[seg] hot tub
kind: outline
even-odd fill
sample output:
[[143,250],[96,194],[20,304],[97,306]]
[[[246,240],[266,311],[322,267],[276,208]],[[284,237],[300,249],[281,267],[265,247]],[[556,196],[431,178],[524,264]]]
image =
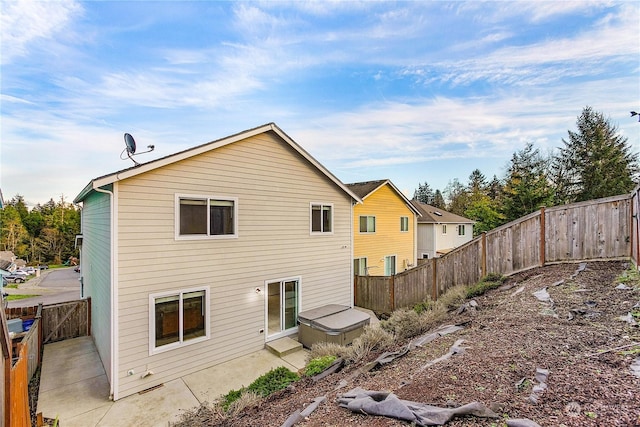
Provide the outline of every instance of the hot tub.
[[299,324],[298,333],[298,341],[309,349],[314,343],[321,342],[326,342],[335,343],[341,345],[348,345],[362,333],[364,326],[368,325],[370,321],[370,316],[358,310],[345,306],[334,304],[327,305],[298,313],[298,320]]

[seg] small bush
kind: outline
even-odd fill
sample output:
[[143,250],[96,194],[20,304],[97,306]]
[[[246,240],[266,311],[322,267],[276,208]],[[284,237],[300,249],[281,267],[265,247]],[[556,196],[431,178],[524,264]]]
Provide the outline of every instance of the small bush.
[[400,309],[393,312],[389,319],[380,323],[381,328],[401,339],[409,338],[417,335],[422,331],[420,325],[420,315],[413,310],[405,309]]
[[328,368],[338,358],[333,355],[328,355],[319,358],[313,359],[309,362],[305,368],[305,375],[310,377],[319,374]]
[[420,314],[424,312],[429,310],[433,306],[433,302],[429,296],[428,298],[421,302],[413,306],[413,310],[418,314]]
[[230,403],[226,409],[227,413],[231,416],[235,416],[243,412],[246,408],[253,407],[259,405],[262,400],[262,396],[255,392],[248,390],[244,390],[237,399]]
[[495,274],[491,273],[485,277],[478,283],[467,288],[466,298],[473,298],[482,295],[488,291],[499,287],[504,283],[505,277]]
[[438,298],[436,304],[440,305],[447,311],[457,308],[463,303],[466,297],[467,287],[462,285],[458,285],[450,289]]
[[362,334],[354,340],[352,344],[348,346],[343,346],[338,344],[321,342],[313,345],[310,352],[311,360],[329,356],[342,357],[347,365],[365,359],[373,350],[383,350],[391,346],[394,342],[394,335],[388,331],[376,326],[365,326]]
[[394,342],[394,336],[387,331],[377,326],[366,326],[362,334],[354,340],[351,346],[347,347],[347,351],[344,357],[346,363],[350,363],[357,362],[366,358],[373,350],[383,350],[391,346]]
[[311,347],[309,356],[310,360],[321,358],[327,356],[343,357],[346,360],[347,347],[335,343],[321,342],[317,342]]
[[271,371],[259,377],[252,383],[248,386],[248,390],[255,392],[261,396],[265,397],[274,392],[285,388],[290,384],[298,380],[299,378],[297,374],[282,366],[271,370]]
[[[278,367],[259,377],[247,387],[243,387],[238,390],[232,390],[225,395],[221,403],[224,410],[228,411],[232,409],[232,404],[237,401],[243,399],[245,394],[249,393],[253,393],[260,397],[265,397],[275,392],[285,388],[290,384],[300,379],[297,374],[292,372],[285,367]],[[245,400],[252,400],[251,395]]]

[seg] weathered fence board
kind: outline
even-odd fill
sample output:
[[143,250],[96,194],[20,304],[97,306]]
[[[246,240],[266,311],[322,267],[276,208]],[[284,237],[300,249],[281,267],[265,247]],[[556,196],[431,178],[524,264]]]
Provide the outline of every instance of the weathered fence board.
[[355,294],[356,298],[355,305],[361,307],[365,307],[377,312],[387,312],[392,305],[391,298],[391,289],[393,276],[355,276],[354,282],[356,291]]
[[10,373],[10,400],[9,409],[10,427],[31,427],[31,422],[29,405],[28,380],[28,345],[25,343],[18,343],[18,358],[11,368]]
[[90,322],[89,315],[89,311],[90,299],[62,303],[44,306],[42,316],[44,343],[52,342],[89,335],[89,326]]
[[637,263],[640,247],[640,222],[638,218],[640,211],[640,186],[634,193],[567,205],[543,208],[524,217],[499,227],[439,258],[423,261],[416,267],[393,276],[358,276],[354,282],[356,299],[354,304],[379,312],[390,312],[398,308],[411,306],[430,297],[434,299],[456,285],[470,285],[479,281],[483,274],[494,273],[504,275],[509,275],[549,263],[576,261],[594,259],[610,259],[631,258]]

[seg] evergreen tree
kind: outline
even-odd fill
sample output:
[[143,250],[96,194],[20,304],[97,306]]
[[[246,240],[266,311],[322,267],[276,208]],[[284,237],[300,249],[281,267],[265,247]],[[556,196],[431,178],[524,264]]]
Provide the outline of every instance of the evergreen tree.
[[470,175],[469,178],[468,190],[474,195],[482,194],[486,194],[487,186],[485,177],[479,169],[474,169]]
[[450,181],[445,189],[445,194],[448,200],[447,206],[447,210],[452,213],[462,216],[464,216],[467,208],[470,202],[469,193],[466,187],[461,184],[457,178],[455,178],[451,181]]
[[424,184],[419,184],[418,189],[415,190],[413,197],[413,199],[418,201],[418,202],[427,204],[432,205],[434,198],[434,192],[426,181]]
[[501,201],[502,212],[507,222],[528,214],[544,206],[550,205],[553,200],[553,190],[549,182],[547,175],[549,160],[541,155],[538,149],[534,149],[533,144],[529,142],[524,149],[513,154],[507,173]]
[[468,196],[468,202],[464,212],[464,216],[475,221],[474,230],[474,235],[478,235],[483,232],[488,231],[500,225],[504,217],[499,211],[496,200],[490,198],[488,194],[489,190],[486,179],[479,169],[475,169],[470,176],[467,188]]
[[499,203],[502,193],[502,184],[495,174],[490,182],[489,182],[487,190],[487,195],[493,200]]
[[618,129],[601,113],[595,111],[587,105],[577,119],[577,132],[568,131],[568,140],[562,140],[564,146],[559,149],[559,155],[554,159],[552,176],[556,190],[556,201],[563,203],[589,200],[631,192],[634,187],[639,173],[638,160],[638,153],[634,153],[628,143],[627,139],[618,134]]
[[440,209],[446,209],[446,204],[443,196],[440,190],[438,188],[435,192],[434,199],[432,205],[433,206]]

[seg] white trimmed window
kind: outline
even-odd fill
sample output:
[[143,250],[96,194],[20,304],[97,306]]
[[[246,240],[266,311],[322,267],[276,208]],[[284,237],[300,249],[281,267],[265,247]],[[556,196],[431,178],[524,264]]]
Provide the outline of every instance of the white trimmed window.
[[447,226],[448,225],[444,224],[442,226],[442,234],[447,234]]
[[333,209],[333,205],[331,204],[311,203],[311,234],[319,234],[332,233],[333,227],[333,217],[332,213]]
[[465,225],[463,224],[461,224],[457,226],[458,231],[458,235],[463,236],[465,235]]
[[363,276],[364,276],[368,275],[367,266],[367,259],[368,258],[365,257],[361,258],[355,258],[354,261],[354,275]]
[[238,202],[237,198],[209,196],[176,195],[176,239],[226,238],[237,238],[237,216]]
[[360,216],[359,219],[359,232],[362,233],[375,233],[376,229],[376,217],[374,216]]
[[209,304],[209,287],[204,287],[152,294],[149,298],[149,308],[151,329],[149,334],[150,354],[156,353],[203,341],[209,339],[209,319],[210,315]]
[[400,231],[403,232],[408,232],[409,228],[409,217],[403,216],[401,217],[400,218]]

